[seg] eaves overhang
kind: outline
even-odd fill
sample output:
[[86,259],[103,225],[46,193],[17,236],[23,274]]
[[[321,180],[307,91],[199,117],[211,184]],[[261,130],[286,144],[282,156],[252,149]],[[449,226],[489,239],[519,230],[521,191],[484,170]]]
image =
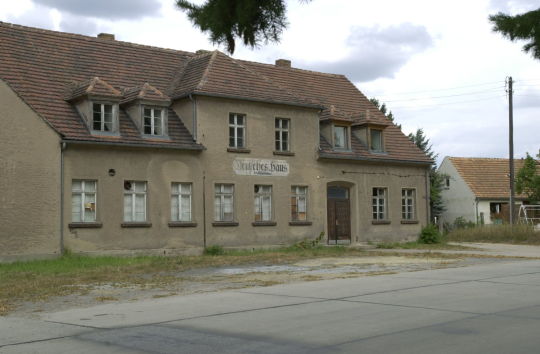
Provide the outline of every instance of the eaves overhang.
[[207,148],[200,144],[194,145],[162,144],[146,143],[132,143],[116,142],[100,141],[88,140],[66,139],[62,139],[61,142],[70,145],[93,145],[110,146],[125,147],[148,148],[166,149],[173,150],[203,151]]
[[434,163],[432,162],[416,160],[401,160],[389,158],[371,158],[363,156],[351,155],[340,155],[328,153],[320,152],[319,155],[319,159],[330,160],[346,160],[359,161],[381,163],[403,164],[412,165],[418,165],[422,166],[429,167]]

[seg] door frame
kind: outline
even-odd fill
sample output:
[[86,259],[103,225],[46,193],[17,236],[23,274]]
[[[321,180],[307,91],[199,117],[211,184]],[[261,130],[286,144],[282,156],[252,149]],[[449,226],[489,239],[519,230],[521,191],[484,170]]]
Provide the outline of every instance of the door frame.
[[[347,185],[339,184],[328,184],[326,189],[327,221],[327,229],[328,233],[327,240],[327,244],[350,244],[352,241],[352,235],[351,228],[352,224],[351,215],[351,186]],[[337,228],[336,201],[343,201],[346,200],[347,202],[348,216],[347,214],[348,224],[348,237],[339,239],[337,233]],[[346,190],[347,198],[333,198],[329,197],[328,193],[330,188],[340,188]]]

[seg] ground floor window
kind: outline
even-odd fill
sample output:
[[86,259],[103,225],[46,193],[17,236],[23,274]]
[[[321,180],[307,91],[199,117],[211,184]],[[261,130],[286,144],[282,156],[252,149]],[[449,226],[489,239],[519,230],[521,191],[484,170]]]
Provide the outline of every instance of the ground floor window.
[[192,221],[192,214],[191,210],[192,198],[192,187],[191,183],[178,183],[172,182],[171,209],[171,220],[174,221],[188,222]]
[[214,201],[215,215],[215,221],[234,221],[234,184],[215,184],[215,197]]
[[291,186],[291,219],[294,221],[303,221],[307,220],[307,187],[303,186]]
[[254,202],[255,210],[255,221],[272,221],[272,186],[264,185],[255,185],[254,189],[255,193],[255,198]]
[[387,192],[386,188],[373,188],[372,193],[372,210],[373,220],[386,220],[387,216],[387,205],[386,200],[387,196]]
[[147,183],[143,181],[124,181],[124,222],[145,222],[146,220]]
[[402,189],[402,219],[405,220],[414,220],[415,218],[415,190],[413,189]]
[[96,193],[97,181],[91,180],[72,180],[72,222],[96,222]]

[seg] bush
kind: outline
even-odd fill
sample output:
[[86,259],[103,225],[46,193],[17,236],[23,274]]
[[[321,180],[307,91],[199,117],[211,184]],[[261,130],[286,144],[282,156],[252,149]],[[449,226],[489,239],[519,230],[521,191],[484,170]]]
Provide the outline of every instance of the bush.
[[418,240],[419,243],[430,244],[441,243],[442,239],[440,234],[436,225],[432,224],[430,224],[422,229],[420,234]]
[[453,223],[453,229],[463,229],[472,228],[476,227],[476,224],[474,222],[466,220],[464,217],[460,216],[461,217],[456,218]]
[[219,255],[223,255],[225,252],[222,246],[218,245],[213,245],[206,247],[204,250],[204,254],[206,255],[210,255],[214,256]]

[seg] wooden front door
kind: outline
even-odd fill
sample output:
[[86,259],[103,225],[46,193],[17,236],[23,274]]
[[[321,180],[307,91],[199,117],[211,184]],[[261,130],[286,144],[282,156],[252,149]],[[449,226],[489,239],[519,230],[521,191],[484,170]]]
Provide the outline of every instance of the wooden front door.
[[327,198],[328,222],[328,244],[350,243],[351,239],[350,203],[349,196],[349,189],[342,187],[336,187],[328,187]]

